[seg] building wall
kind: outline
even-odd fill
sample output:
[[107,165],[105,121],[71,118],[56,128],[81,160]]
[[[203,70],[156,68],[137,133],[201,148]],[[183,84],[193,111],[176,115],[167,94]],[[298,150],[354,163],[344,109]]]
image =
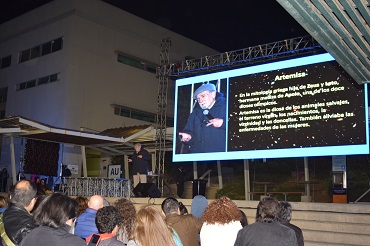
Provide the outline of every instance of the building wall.
[[[182,61],[187,56],[197,57],[218,53],[203,45],[142,19],[122,10],[98,0],[56,0],[21,16],[0,25],[0,58],[12,55],[12,61],[11,66],[0,70],[0,88],[8,86],[8,92],[6,106],[6,116],[21,116],[57,127],[79,130],[82,126],[86,130],[102,131],[108,128],[146,124],[146,122],[115,115],[112,103],[156,114],[157,104],[158,81],[155,74],[117,62],[117,54],[121,53],[159,66],[160,50],[160,45],[163,38],[171,37],[172,44],[170,54],[171,61]],[[62,50],[18,64],[19,52],[58,38],[63,36],[63,46]],[[59,72],[59,81],[23,90],[16,91],[17,84]],[[2,152],[0,167],[9,166],[9,141],[5,141]],[[173,97],[174,90],[173,81],[170,81],[168,95],[168,115],[173,117]],[[18,164],[21,147],[16,139],[16,162]],[[67,162],[69,157],[63,153]]]

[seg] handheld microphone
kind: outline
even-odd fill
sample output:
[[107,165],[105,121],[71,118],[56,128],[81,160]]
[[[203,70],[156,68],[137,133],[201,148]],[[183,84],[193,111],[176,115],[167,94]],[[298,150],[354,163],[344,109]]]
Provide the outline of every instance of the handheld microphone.
[[206,110],[203,110],[203,114],[207,117],[208,117],[209,120],[211,120],[215,118],[210,114],[208,109],[204,109]]

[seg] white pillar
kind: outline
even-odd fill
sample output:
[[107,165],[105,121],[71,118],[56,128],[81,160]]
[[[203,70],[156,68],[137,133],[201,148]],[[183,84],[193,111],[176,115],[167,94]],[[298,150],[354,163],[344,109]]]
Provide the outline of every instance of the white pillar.
[[11,164],[12,174],[12,178],[13,186],[17,181],[16,166],[15,162],[15,158],[14,143],[14,137],[12,136],[10,136],[10,150]]
[[129,177],[129,164],[127,155],[124,155],[124,163],[125,179],[127,179],[128,181]]
[[158,170],[156,170],[156,154],[154,153],[151,154],[152,166],[151,171],[158,173]]
[[194,163],[193,161],[193,177],[194,181],[196,179],[198,179],[197,164],[196,160]]
[[244,172],[245,188],[245,198],[248,202],[250,199],[250,182],[249,165],[249,160],[244,160]]
[[219,160],[217,162],[218,178],[219,184],[219,189],[222,189],[223,187],[222,177],[222,173],[221,164]]
[[308,183],[309,181],[309,173],[308,158],[306,157],[304,157],[304,164],[305,176],[305,180],[307,183],[305,185],[305,190],[306,196],[310,197],[310,184]]
[[82,164],[83,168],[82,166],[83,170],[83,177],[87,177],[87,170],[86,157],[85,146],[81,146],[82,163],[83,165]]

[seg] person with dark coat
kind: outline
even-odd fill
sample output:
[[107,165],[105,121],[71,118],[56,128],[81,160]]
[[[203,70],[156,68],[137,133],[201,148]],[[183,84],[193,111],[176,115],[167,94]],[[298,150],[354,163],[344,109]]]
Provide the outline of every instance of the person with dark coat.
[[15,245],[19,245],[25,236],[38,226],[33,222],[32,217],[30,213],[35,205],[37,198],[36,200],[37,189],[35,184],[29,180],[20,180],[11,188],[10,193],[10,204],[7,210],[4,211],[3,216],[3,224],[6,235]]
[[198,103],[189,117],[183,131],[179,133],[181,140],[184,144],[189,146],[189,152],[192,153],[217,152],[224,152],[226,147],[226,100],[222,93],[217,92],[214,84],[210,83],[206,83],[201,85],[194,93],[194,99],[196,99]]
[[280,212],[279,219],[280,223],[294,230],[297,238],[298,244],[300,246],[304,246],[304,239],[302,231],[299,227],[290,223],[290,221],[292,217],[292,207],[290,203],[286,201],[280,201]]
[[256,218],[256,222],[245,227],[238,232],[236,240],[234,246],[272,246],[270,245],[279,246],[298,246],[297,239],[294,230],[283,225],[279,221],[280,204],[275,198],[269,197],[264,197],[259,203],[257,207]]
[[78,209],[78,202],[75,200],[61,193],[53,193],[53,194],[45,196],[40,204],[35,211],[33,215],[34,222],[39,226],[26,235],[19,246],[29,246],[40,245],[44,246],[48,245],[59,246],[71,245],[78,246],[86,246],[86,242],[78,236],[69,233],[72,224],[76,217],[76,213]]
[[128,160],[133,166],[132,170],[133,176],[134,188],[139,182],[144,183],[148,182],[147,181],[148,167],[148,163],[151,159],[151,155],[150,154],[146,149],[142,148],[141,144],[140,143],[136,143],[134,147],[135,150],[132,155]]

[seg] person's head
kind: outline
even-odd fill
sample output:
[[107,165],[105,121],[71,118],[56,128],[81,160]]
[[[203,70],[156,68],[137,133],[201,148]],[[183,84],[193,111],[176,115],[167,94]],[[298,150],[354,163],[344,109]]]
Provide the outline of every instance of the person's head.
[[180,214],[179,208],[179,204],[178,200],[172,197],[168,197],[162,202],[161,207],[163,212],[166,216],[170,214]]
[[204,212],[202,219],[202,220],[208,224],[214,224],[216,223],[221,224],[225,224],[229,223],[233,221],[240,221],[241,219],[241,215],[240,211],[235,203],[229,198],[225,196],[215,200],[209,204]]
[[35,184],[29,180],[20,180],[15,185],[14,184],[10,190],[10,201],[15,204],[17,204],[23,207],[28,211],[32,210],[36,201],[37,188]]
[[278,201],[274,198],[270,197],[265,197],[263,198],[262,198],[257,207],[256,217],[256,221],[262,222],[266,222],[277,221],[279,217],[280,206]]
[[40,177],[35,177],[34,181],[37,185],[38,184],[42,181],[40,181]]
[[188,214],[188,211],[185,205],[181,202],[179,202],[179,205],[180,215],[184,215]]
[[88,206],[88,202],[89,200],[85,197],[81,196],[77,196],[75,199],[78,203],[79,204],[79,208],[77,212],[76,217],[77,217],[81,214],[85,212]]
[[215,102],[216,98],[216,88],[214,84],[210,83],[206,84],[202,84],[194,93],[194,98],[195,98],[202,109],[208,109],[212,107]]
[[41,185],[45,185],[45,179],[41,179],[40,181]]
[[204,196],[200,195],[195,195],[193,199],[191,205],[191,211],[190,213],[195,216],[195,217],[200,218],[202,217],[205,210],[208,205],[208,201]]
[[141,207],[137,214],[136,218],[135,227],[133,235],[134,239],[139,245],[152,246],[163,245],[174,246],[175,244],[174,239],[173,241],[172,233],[171,229],[167,226],[160,213],[154,206],[150,205],[146,205]]
[[[120,229],[127,234],[127,238],[130,239],[132,235],[134,225],[136,216],[136,211],[135,207],[131,201],[125,198],[120,198],[114,202],[114,206],[118,209],[121,219]],[[121,233],[121,230],[118,230],[120,231],[117,233]],[[118,237],[120,236],[119,234]]]
[[107,233],[113,233],[115,234],[121,222],[120,216],[119,212],[117,208],[113,206],[107,206],[98,210],[96,214],[95,221],[96,226],[100,234]]
[[88,203],[88,207],[92,209],[97,210],[103,207],[104,207],[104,200],[102,196],[98,195],[95,195],[91,196],[89,201]]
[[240,222],[243,228],[244,227],[248,225],[248,222],[246,214],[241,210],[240,209],[241,217],[242,215]]
[[140,143],[136,143],[134,146],[135,151],[138,152],[140,151],[142,146],[141,145]]
[[281,221],[285,221],[290,222],[292,213],[292,207],[290,203],[286,201],[281,201],[280,204],[279,220]]
[[33,214],[33,219],[36,225],[48,226],[53,228],[57,228],[65,226],[66,224],[71,225],[76,216],[76,213],[78,208],[78,204],[76,200],[69,197],[61,193],[53,193],[53,194],[45,196]]
[[8,207],[8,199],[6,197],[2,196],[0,196],[0,208]]

